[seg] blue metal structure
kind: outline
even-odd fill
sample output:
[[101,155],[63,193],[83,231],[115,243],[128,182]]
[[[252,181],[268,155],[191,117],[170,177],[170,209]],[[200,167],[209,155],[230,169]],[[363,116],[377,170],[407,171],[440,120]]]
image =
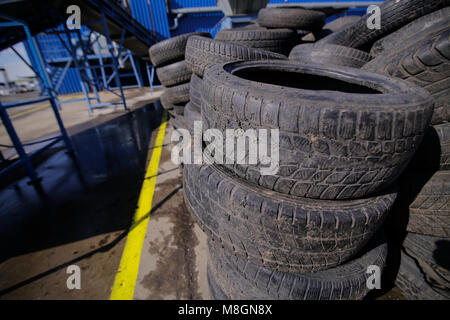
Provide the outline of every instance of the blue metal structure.
[[[54,90],[51,86],[48,74],[44,66],[43,59],[35,38],[32,35],[28,26],[23,22],[0,14],[4,18],[11,21],[0,23],[0,27],[23,27],[27,37],[27,43],[31,51],[31,58],[35,61],[37,68],[37,74],[41,80],[46,89],[47,95],[36,99],[4,104],[0,103],[0,117],[19,156],[19,160],[0,171],[0,177],[4,175],[20,165],[24,165],[31,180],[30,183],[37,183],[42,178],[38,177],[31,163],[31,158],[35,156],[60,141],[64,141],[66,147],[68,152],[73,152],[72,145],[62,121],[58,110],[59,106]],[[54,112],[61,134],[53,138],[44,146],[27,155],[24,147],[15,130],[12,122],[6,110],[12,108],[40,102],[49,101]]]

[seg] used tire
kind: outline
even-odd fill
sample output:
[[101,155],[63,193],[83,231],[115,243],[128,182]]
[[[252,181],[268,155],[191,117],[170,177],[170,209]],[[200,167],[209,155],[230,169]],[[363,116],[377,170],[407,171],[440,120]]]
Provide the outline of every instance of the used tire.
[[184,118],[190,132],[193,134],[194,124],[195,121],[201,121],[201,115],[195,107],[194,109],[192,102],[190,102],[185,106],[184,111]]
[[449,24],[450,11],[450,7],[447,7],[440,10],[435,11],[417,19],[404,26],[398,30],[382,38],[374,43],[371,49],[370,54],[374,57],[386,52],[389,53],[402,51],[405,46],[413,42],[434,32],[437,26],[441,25]]
[[250,62],[238,62],[211,67],[204,76],[202,91],[202,107],[203,129],[214,128],[223,132],[228,129],[279,129],[279,169],[276,174],[261,175],[262,164],[249,165],[247,149],[245,164],[237,163],[232,159],[223,159],[226,169],[250,182],[278,192],[303,197],[323,199],[348,199],[365,197],[389,186],[401,173],[412,157],[421,141],[432,114],[433,105],[428,92],[407,82],[351,68],[300,64],[290,61]]
[[374,242],[358,257],[342,265],[330,269],[309,274],[292,273],[282,272],[258,266],[247,260],[235,256],[227,251],[214,241],[209,240],[208,245],[210,256],[210,267],[215,276],[216,282],[224,294],[234,300],[240,299],[249,300],[259,299],[282,300],[353,300],[362,299],[369,291],[366,283],[369,276],[367,270],[370,265],[376,265],[383,271],[387,255],[387,246],[385,241]]
[[380,29],[375,28],[370,30],[367,26],[367,22],[373,14],[371,13],[360,18],[360,20],[351,25],[320,40],[319,43],[332,43],[365,50],[369,50],[375,41],[388,34],[393,32],[414,20],[434,11],[450,5],[450,0],[430,0],[426,1],[420,0],[388,0],[379,5],[380,11]]
[[253,263],[271,269],[289,272],[313,272],[330,268],[343,263],[359,252],[373,236],[384,220],[397,194],[392,190],[378,196],[362,200],[342,201],[320,201],[303,198],[285,196],[252,186],[231,176],[212,166],[186,165],[184,169],[184,193],[186,205],[210,239],[214,239],[236,254],[249,260]]
[[174,109],[174,104],[168,101],[166,93],[163,93],[160,98],[161,105],[162,105],[165,110],[170,110]]
[[222,30],[217,33],[216,40],[234,43],[245,46],[283,54],[289,54],[290,50],[298,43],[298,37],[295,31],[290,29],[264,29],[260,28],[256,29],[246,29],[238,28],[236,29]]
[[188,102],[189,102],[189,93],[190,83],[184,83],[186,84],[178,85],[173,87],[165,88],[166,92],[165,93],[167,101],[173,104],[184,104]]
[[[401,193],[412,194],[417,194],[409,206],[409,218],[406,231],[438,237],[443,237],[450,238],[450,171],[438,171],[429,178],[429,174],[425,173],[417,173],[410,177],[411,181],[407,180],[402,183],[406,186]],[[411,190],[406,187],[414,188],[421,187],[419,194],[415,190]]]
[[317,41],[332,33],[342,30],[348,26],[353,24],[361,18],[358,16],[344,16],[336,19],[324,25],[322,29],[313,33],[309,33],[302,38],[303,41]]
[[369,54],[360,50],[333,44],[302,44],[293,48],[289,55],[289,59],[303,63],[315,63],[325,65],[345,66],[349,67],[360,68],[372,59]]
[[196,32],[194,33],[189,33],[185,34],[172,38],[164,40],[150,47],[149,52],[150,59],[152,63],[155,67],[161,67],[184,59],[186,43],[190,36],[196,35],[206,37],[212,37],[208,32]]
[[271,52],[247,47],[236,44],[214,40],[203,37],[194,36],[189,39],[186,48],[186,62],[189,69],[194,73],[203,78],[204,70],[216,64],[217,64],[239,60],[245,60],[243,61],[254,60],[287,59],[286,56]]
[[196,74],[192,74],[190,85],[190,100],[192,107],[192,108],[196,109],[199,114],[201,111],[201,93],[202,79],[198,76]]
[[208,286],[210,291],[210,295],[213,300],[229,300],[223,292],[223,291],[220,287],[216,282],[212,273],[210,265],[210,262],[208,262],[207,271],[207,276]]
[[402,252],[401,255],[401,261],[399,270],[395,282],[396,286],[400,289],[407,299],[412,300],[443,300],[446,298],[437,292],[426,282],[424,277],[414,260],[406,254]]
[[438,292],[450,298],[450,238],[441,238],[422,235],[412,233],[408,233],[403,243],[403,246],[407,254],[415,260],[417,265],[421,270],[425,277],[425,281],[431,285]]
[[433,36],[428,37],[412,45],[400,52],[380,55],[364,66],[362,69],[386,75],[397,77],[415,84],[424,88],[430,93],[435,103],[431,124],[438,124],[450,121],[450,29],[446,28],[445,30]]
[[323,12],[298,8],[262,8],[258,14],[258,25],[269,28],[287,28],[291,29],[314,30],[322,28],[325,23],[326,16]]
[[184,60],[163,67],[157,68],[156,71],[158,77],[161,83],[164,87],[170,87],[182,84],[189,82],[192,74],[190,70],[187,69],[186,65]]

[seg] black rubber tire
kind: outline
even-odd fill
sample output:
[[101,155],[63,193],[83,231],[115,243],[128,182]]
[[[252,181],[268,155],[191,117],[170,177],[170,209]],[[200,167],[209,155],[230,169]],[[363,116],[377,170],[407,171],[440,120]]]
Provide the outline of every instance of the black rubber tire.
[[185,109],[185,105],[175,105],[174,108],[175,113],[178,115],[183,116],[184,114]]
[[287,55],[293,47],[297,44],[299,39],[295,31],[290,29],[273,29],[253,28],[249,29],[235,28],[237,29],[220,30],[216,36],[216,40],[233,43],[253,48],[255,48]]
[[430,35],[437,26],[445,24],[449,24],[450,11],[450,7],[447,7],[428,14],[417,19],[404,26],[398,30],[382,38],[374,43],[370,52],[373,57],[378,56],[384,52],[389,53],[402,51],[408,43],[412,43],[414,38],[416,42],[417,40]]
[[184,111],[184,118],[190,132],[193,134],[194,124],[195,121],[201,121],[201,115],[198,110],[194,107],[193,106],[192,102],[191,101],[185,106]]
[[170,115],[169,123],[176,129],[185,129],[189,130],[189,127],[184,118],[184,116],[180,115],[177,114],[174,109],[168,111]]
[[166,88],[165,94],[166,96],[167,101],[171,103],[176,105],[179,104],[185,104],[190,101],[189,100],[189,93],[190,83],[187,83],[179,85],[172,87]]
[[167,98],[167,94],[165,92],[161,95],[160,100],[161,104],[165,110],[173,110],[174,108],[174,104],[170,103]]
[[191,71],[187,69],[186,65],[184,60],[162,67],[156,69],[157,75],[161,83],[165,87],[170,87],[178,85],[183,84],[190,81],[192,73]]
[[291,272],[313,272],[329,268],[343,263],[359,252],[366,244],[381,225],[396,197],[396,193],[392,190],[378,196],[362,200],[342,201],[320,201],[296,197],[289,197],[252,186],[245,182],[235,178],[212,166],[186,165],[184,172],[184,192],[186,205],[196,219],[200,226],[210,237],[219,241],[230,250],[256,264],[276,270]]
[[415,84],[424,88],[429,91],[435,103],[431,124],[438,124],[450,121],[450,28],[447,29],[434,35],[413,44],[399,53],[385,54],[380,55],[364,66],[362,69],[386,75],[397,77]]
[[417,265],[421,270],[425,277],[425,281],[433,287],[438,292],[450,299],[450,238],[441,238],[422,235],[412,233],[408,233],[403,243],[403,246],[407,254],[414,259]]
[[189,39],[186,49],[186,62],[189,69],[194,73],[203,78],[204,71],[208,68],[214,65],[239,60],[245,60],[243,61],[253,60],[287,59],[286,56],[263,50],[246,47],[241,45],[214,40],[203,37],[194,36]]
[[263,8],[258,13],[258,25],[269,28],[287,28],[291,29],[314,30],[318,30],[324,26],[326,16],[323,12],[298,8]]
[[190,85],[190,101],[191,103],[193,108],[197,110],[199,114],[201,111],[201,95],[202,79],[198,76],[196,74],[192,74]]
[[184,60],[186,44],[189,38],[194,35],[211,38],[211,34],[207,32],[196,32],[185,34],[161,41],[150,47],[149,52],[150,59],[152,63],[155,67],[160,67],[183,60]]
[[[278,192],[303,197],[325,199],[344,199],[361,198],[377,192],[393,183],[407,165],[419,145],[431,117],[433,106],[429,94],[424,90],[407,82],[351,68],[300,64],[292,61],[238,62],[211,67],[203,78],[202,108],[203,129],[214,128],[223,132],[227,129],[279,129],[279,172],[272,175],[261,175],[262,164],[248,165],[248,149],[245,164],[238,164],[232,159],[223,159],[224,167],[250,182]],[[367,90],[360,86],[378,88],[383,94],[355,94]],[[351,93],[342,92],[345,80],[351,82]],[[308,90],[298,89],[291,86],[302,86]],[[335,89],[340,91],[322,91]]]
[[401,254],[401,261],[399,270],[395,282],[396,286],[400,289],[406,298],[410,300],[442,300],[446,299],[432,288],[425,280],[424,276],[413,259],[403,252]]
[[360,16],[344,16],[336,19],[324,25],[322,29],[313,33],[309,33],[302,38],[303,41],[317,41],[334,32],[340,31],[348,26],[353,24],[360,19]]
[[258,266],[245,259],[235,256],[216,242],[209,240],[208,245],[210,256],[211,268],[216,276],[215,281],[223,290],[224,294],[234,300],[240,299],[251,300],[267,299],[274,300],[345,300],[362,299],[369,291],[366,284],[368,276],[367,270],[370,265],[378,265],[383,272],[387,255],[387,246],[385,241],[379,241],[368,248],[358,257],[342,265],[330,269],[309,274],[292,273],[282,272]]
[[207,271],[207,277],[208,285],[210,292],[211,299],[216,300],[229,300],[226,296],[223,291],[217,283],[214,278],[214,276],[212,273],[210,265],[209,267],[210,262],[208,262]]
[[[439,171],[432,175],[430,179],[426,180],[430,174],[417,172],[414,176],[411,176],[412,181],[404,181],[406,188],[402,188],[401,193],[412,194],[417,194],[409,206],[409,218],[407,226],[407,231],[431,236],[450,238],[450,171]],[[415,188],[422,186],[418,195],[414,190],[407,190],[408,186]]]
[[357,49],[331,44],[302,44],[293,48],[289,55],[289,59],[303,63],[313,63],[325,65],[345,66],[349,67],[360,68],[371,60],[371,56],[365,52]]
[[450,123],[445,123],[438,125],[428,127],[422,142],[408,167],[414,170],[433,172],[439,170],[450,170]]
[[318,41],[321,43],[330,43],[337,44],[369,51],[375,41],[386,35],[395,31],[401,27],[420,17],[449,5],[450,5],[450,0],[429,0],[425,1],[421,0],[388,0],[379,5],[381,17],[380,25],[381,29],[369,29],[367,26],[367,21],[371,16],[371,14],[363,16],[355,23],[339,31],[329,35]]

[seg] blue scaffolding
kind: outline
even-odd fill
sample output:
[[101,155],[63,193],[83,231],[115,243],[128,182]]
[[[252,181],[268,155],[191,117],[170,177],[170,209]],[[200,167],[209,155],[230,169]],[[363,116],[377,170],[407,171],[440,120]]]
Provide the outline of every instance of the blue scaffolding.
[[[0,27],[4,28],[9,27],[23,27],[26,34],[26,41],[31,49],[32,58],[36,63],[37,70],[33,70],[42,82],[45,88],[47,95],[38,98],[25,101],[19,101],[11,103],[0,103],[0,117],[19,157],[19,159],[0,171],[0,178],[12,170],[19,166],[24,165],[30,179],[30,183],[38,183],[41,179],[37,174],[31,162],[32,158],[60,141],[64,141],[68,153],[73,153],[73,148],[59,113],[59,102],[49,80],[49,76],[44,66],[44,62],[35,38],[31,34],[30,29],[25,22],[0,14],[0,16],[10,22],[0,22]],[[23,144],[19,138],[6,109],[42,102],[49,101],[53,111],[61,134],[41,142],[47,142],[45,145],[30,153],[26,152]]]

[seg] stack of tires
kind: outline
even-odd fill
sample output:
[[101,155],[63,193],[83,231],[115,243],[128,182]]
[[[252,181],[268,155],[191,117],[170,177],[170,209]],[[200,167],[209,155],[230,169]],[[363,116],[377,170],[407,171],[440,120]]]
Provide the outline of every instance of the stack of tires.
[[[263,164],[238,164],[234,161],[206,161],[212,165],[184,165],[184,188],[186,205],[208,236],[210,255],[208,273],[211,289],[216,298],[245,299],[362,299],[368,292],[367,279],[369,266],[375,266],[382,272],[386,261],[387,247],[381,226],[396,198],[394,182],[407,165],[417,148],[432,115],[433,107],[430,95],[423,89],[407,82],[353,68],[312,65],[283,60],[238,62],[211,66],[205,70],[201,90],[201,111],[204,129],[220,130],[225,138],[227,129],[279,129],[279,171],[269,175],[262,175]],[[396,150],[395,145],[404,145],[403,150]]]
[[392,222],[394,228],[407,231],[403,241],[400,263],[396,284],[408,299],[450,299],[450,170],[450,107],[450,8],[446,7],[423,16],[376,42],[371,49],[371,53],[375,58],[362,68],[366,70],[403,79],[422,87],[430,93],[435,104],[431,124],[427,129],[424,139],[407,170],[400,180],[400,191],[396,215],[396,219]]
[[190,100],[190,94],[189,92],[192,73],[187,67],[185,60],[185,55],[186,43],[191,36],[212,37],[208,32],[198,32],[196,33],[189,33],[162,41],[152,46],[149,50],[150,59],[153,65],[157,68],[156,71],[158,77],[165,90],[160,99],[163,108],[167,110],[171,116],[171,123],[177,128],[188,128],[189,126],[186,122],[186,118],[192,119],[192,107],[189,102]]

